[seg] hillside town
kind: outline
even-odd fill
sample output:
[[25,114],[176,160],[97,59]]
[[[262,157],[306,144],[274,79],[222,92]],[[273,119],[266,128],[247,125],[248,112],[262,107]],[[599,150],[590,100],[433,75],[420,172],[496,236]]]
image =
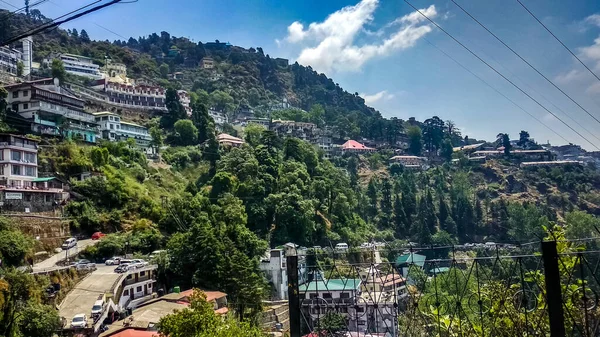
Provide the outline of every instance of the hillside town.
[[[405,113],[385,119],[361,94],[349,92],[311,65],[267,54],[259,47],[242,47],[218,40],[202,42],[164,32],[112,41],[92,40],[85,29],[65,28],[36,9],[45,0],[0,11],[0,95],[0,321],[0,336],[205,337],[347,337],[564,335],[573,326],[574,336],[595,336],[600,318],[593,295],[599,287],[597,246],[600,239],[600,148],[583,135],[584,144],[550,142],[525,122],[516,134],[500,133],[488,139],[474,139],[451,119],[459,117],[439,112],[421,120]],[[393,23],[409,28],[422,23],[414,17],[435,12],[416,9]],[[319,29],[290,25],[288,43]],[[87,10],[114,10],[117,0]],[[351,5],[331,15],[340,15],[357,9]]]

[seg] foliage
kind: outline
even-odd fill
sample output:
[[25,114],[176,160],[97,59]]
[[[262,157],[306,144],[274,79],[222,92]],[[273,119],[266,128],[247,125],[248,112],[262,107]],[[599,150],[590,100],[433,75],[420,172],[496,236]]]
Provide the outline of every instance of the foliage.
[[249,324],[237,321],[231,318],[224,319],[214,312],[212,303],[206,301],[206,294],[196,289],[190,299],[190,307],[177,311],[172,314],[162,317],[159,322],[158,329],[161,337],[260,337],[265,336],[259,328],[250,326]]
[[174,124],[174,128],[176,136],[175,138],[178,145],[184,146],[191,145],[195,145],[198,140],[198,130],[194,124],[189,120],[179,120]]

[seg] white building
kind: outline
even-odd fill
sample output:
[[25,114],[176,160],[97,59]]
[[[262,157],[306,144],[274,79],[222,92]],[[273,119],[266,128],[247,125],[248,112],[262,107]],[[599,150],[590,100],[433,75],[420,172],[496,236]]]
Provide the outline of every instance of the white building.
[[119,115],[111,112],[105,111],[107,112],[99,112],[93,114],[97,123],[100,125],[100,130],[101,138],[110,141],[124,141],[130,138],[135,139],[137,145],[147,153],[152,153],[152,149],[150,147],[150,143],[152,139],[147,128],[137,124],[123,121]]
[[23,71],[21,76],[27,76],[31,73],[32,65],[32,54],[33,50],[32,45],[32,37],[28,37],[21,40],[23,49],[19,50],[3,46],[0,46],[0,72],[8,73],[13,76],[18,76],[18,63],[21,62],[23,66]]
[[283,249],[272,249],[263,258],[260,263],[259,267],[265,274],[267,279],[274,289],[274,296],[273,300],[288,300],[287,287],[288,281],[286,259]]
[[69,92],[60,86],[59,80],[47,79],[38,80],[4,86],[9,94],[7,98],[8,106],[22,117],[29,120],[31,124],[31,131],[40,134],[78,138],[87,142],[95,143],[99,129],[92,114],[84,111],[85,102],[75,97]]
[[51,67],[52,63],[54,59],[58,59],[62,61],[66,72],[76,75],[85,77],[93,79],[99,79],[104,76],[100,73],[100,65],[94,64],[92,59],[84,56],[71,54],[62,53],[60,54],[52,54],[46,58],[43,62],[47,67]]
[[222,130],[223,125],[227,123],[228,123],[228,119],[227,114],[210,109],[208,111],[210,117],[214,119],[215,124],[217,127],[217,129]]
[[428,162],[426,157],[422,157],[409,155],[403,155],[401,156],[395,156],[390,158],[391,163],[392,162],[398,163],[406,168],[425,169],[428,167]]
[[116,290],[116,303],[120,309],[134,308],[154,297],[156,281],[156,266],[148,266],[140,269],[135,269],[126,273],[126,276],[122,278],[121,284]]

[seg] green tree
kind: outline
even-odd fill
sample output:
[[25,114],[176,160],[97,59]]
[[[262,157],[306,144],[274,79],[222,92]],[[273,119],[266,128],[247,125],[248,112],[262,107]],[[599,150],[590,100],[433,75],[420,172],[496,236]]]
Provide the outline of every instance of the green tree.
[[52,60],[51,69],[51,74],[53,78],[57,78],[62,85],[65,81],[66,75],[66,70],[65,70],[63,62],[59,59],[54,59]]
[[530,136],[528,132],[524,130],[522,130],[519,135],[519,140],[516,144],[522,147],[526,147],[529,145],[530,141]]
[[170,71],[168,64],[164,63],[162,63],[159,68],[159,70],[161,77],[165,79],[168,78],[168,75]]
[[348,329],[348,324],[346,316],[342,314],[335,312],[327,312],[319,319],[318,323],[315,328],[317,330],[326,332],[327,335],[332,336],[345,336]]
[[510,142],[510,138],[508,134],[504,133],[499,133],[497,136],[497,142],[503,146],[504,148],[504,154],[508,156],[509,155],[512,148],[512,146]]
[[234,100],[232,96],[226,92],[219,90],[214,90],[210,95],[210,100],[212,107],[218,111],[221,111],[227,113],[233,112],[235,108]]
[[15,229],[5,229],[0,231],[0,257],[2,261],[2,265],[7,267],[12,266],[20,266],[24,261],[27,254],[31,253],[34,244],[32,239],[24,234],[20,231]]
[[214,137],[214,120],[209,116],[208,109],[205,104],[200,102],[196,102],[192,107],[192,120],[195,126],[198,130],[198,142],[203,143],[211,137]]
[[190,306],[184,309],[168,315],[161,318],[158,324],[158,330],[161,337],[264,337],[264,335],[258,327],[254,327],[246,323],[240,322],[230,318],[225,319],[214,312],[214,305],[206,300],[206,295],[200,291],[195,290],[190,299]]
[[99,168],[107,164],[109,159],[109,153],[107,148],[101,147],[97,147],[92,150],[90,154],[90,157],[94,165],[94,167]]
[[18,61],[17,64],[17,76],[19,77],[23,76],[24,65],[22,61]]
[[187,116],[184,106],[180,102],[179,96],[176,90],[172,88],[168,88],[165,95],[165,105],[167,109],[167,113],[161,117],[160,123],[163,128],[171,129],[178,120],[185,119]]
[[54,336],[56,332],[61,326],[60,318],[57,311],[50,306],[39,304],[32,300],[30,301],[25,309],[21,311],[21,316],[19,322],[19,329],[23,336],[50,337]]
[[598,234],[598,232],[600,229],[600,220],[587,212],[575,210],[575,211],[565,213],[565,221],[567,225],[565,228],[565,234],[567,238],[572,239],[579,239],[592,237]]
[[262,137],[263,133],[266,129],[261,125],[253,123],[249,123],[244,129],[244,138],[247,143],[253,147],[255,147],[262,143]]
[[78,29],[73,28],[75,29],[72,29],[71,33],[72,37],[77,38],[79,38],[79,34],[77,30]]
[[151,135],[151,140],[150,144],[156,151],[158,153],[160,152],[160,148],[163,146],[163,136],[162,132],[158,126],[154,126],[149,129],[150,137]]
[[543,216],[535,205],[527,204],[511,203],[508,207],[508,233],[512,240],[519,242],[529,242],[539,240],[543,237],[544,231],[544,227],[548,227],[549,223],[547,217]]
[[194,145],[198,143],[198,130],[190,120],[186,120],[182,119],[177,121],[174,125],[174,129],[176,134],[177,144],[184,146],[190,145]]
[[450,139],[446,138],[443,142],[441,146],[440,156],[447,162],[449,162],[452,160],[453,148],[452,144]]
[[423,145],[423,139],[421,129],[417,126],[411,126],[407,128],[407,135],[409,139],[409,148],[408,150],[411,154],[419,156],[421,153]]
[[89,36],[87,32],[83,29],[82,29],[80,34],[80,38],[83,43],[89,43],[91,41]]
[[368,209],[367,213],[369,217],[375,217],[378,213],[378,192],[377,194],[378,188],[378,183],[375,177],[372,177],[369,181],[367,188],[366,194],[369,200]]

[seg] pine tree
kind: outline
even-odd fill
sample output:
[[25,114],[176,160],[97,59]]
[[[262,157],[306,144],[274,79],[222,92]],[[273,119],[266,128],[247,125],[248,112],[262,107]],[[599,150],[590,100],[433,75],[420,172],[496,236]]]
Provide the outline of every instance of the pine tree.
[[425,208],[426,214],[421,214],[418,216],[423,217],[424,215],[424,220],[429,229],[430,234],[435,234],[433,233],[437,232],[438,219],[435,212],[435,207],[433,203],[433,198],[430,190],[428,190],[425,197]]
[[83,43],[89,43],[91,41],[89,36],[87,32],[83,29],[82,29],[80,34],[80,38]]
[[406,215],[403,208],[401,196],[397,194],[394,199],[394,219],[395,231],[398,238],[403,238],[408,236]]
[[439,200],[439,209],[438,216],[440,227],[441,229],[449,232],[446,224],[449,214],[448,207],[444,198],[444,194],[440,191],[438,192]]
[[79,34],[77,30],[77,29],[74,28],[71,32],[72,37],[77,38],[79,38]]
[[377,216],[378,210],[377,208],[378,202],[377,185],[376,178],[372,177],[369,182],[366,193],[369,200],[368,211],[368,216],[373,217]]
[[412,236],[415,241],[420,244],[427,244],[431,243],[432,234],[429,227],[428,221],[430,221],[429,216],[429,211],[427,208],[427,204],[426,199],[422,198],[419,202],[418,211],[418,215],[412,229]]

